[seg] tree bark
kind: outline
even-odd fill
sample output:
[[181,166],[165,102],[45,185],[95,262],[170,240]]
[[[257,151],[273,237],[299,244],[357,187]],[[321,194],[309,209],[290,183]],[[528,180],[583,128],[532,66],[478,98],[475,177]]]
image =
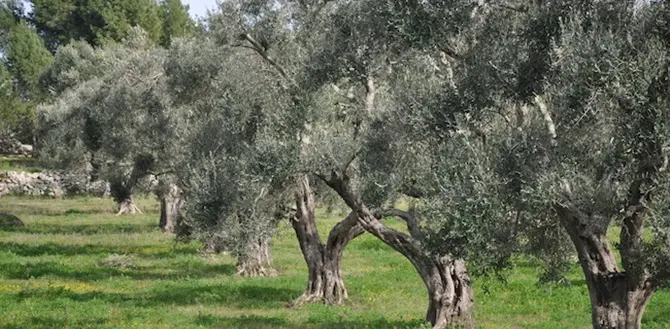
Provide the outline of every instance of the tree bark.
[[117,210],[118,208],[117,216],[120,215],[131,215],[142,214],[141,210],[136,206],[132,198],[132,197],[119,201],[115,201],[117,202]]
[[[615,256],[609,247],[606,236],[608,224],[581,211],[568,201],[553,205],[561,222],[567,231],[578,252],[579,259],[589,291],[592,310],[592,321],[594,329],[641,329],[641,319],[646,307],[654,292],[654,285],[651,278],[645,270],[639,267],[635,270],[622,271],[618,269]],[[628,247],[622,238],[622,258],[626,259]],[[624,259],[624,269],[628,261]],[[627,230],[624,226],[621,231]]]
[[325,246],[319,235],[316,224],[315,213],[316,208],[314,195],[307,177],[303,177],[300,181],[299,191],[296,195],[296,202],[297,210],[296,215],[291,221],[302,252],[308,268],[308,281],[306,291],[289,306],[296,307],[305,303],[322,301],[330,305],[340,305],[349,297],[341,273],[341,261],[345,247],[352,240],[365,232],[357,222],[357,216],[353,212],[332,229]]
[[278,273],[272,267],[272,260],[269,247],[270,239],[263,237],[264,238],[251,239],[245,249],[238,258],[237,267],[237,274],[245,277],[268,276],[274,276]]
[[[428,291],[429,302],[425,320],[433,325],[433,329],[442,329],[450,326],[459,325],[466,328],[473,328],[472,311],[474,303],[474,296],[471,283],[466,268],[464,260],[452,258],[448,256],[433,256],[426,251],[418,240],[413,237],[390,228],[381,223],[376,216],[363,205],[357,210],[359,221],[366,231],[372,234],[403,255],[412,263],[422,279]],[[410,232],[417,232],[419,228],[414,225],[415,221],[406,219]]]
[[172,234],[177,232],[178,228],[181,224],[182,216],[181,209],[182,211],[183,201],[181,197],[181,190],[174,184],[170,184],[167,189],[167,191],[163,191],[159,196],[160,200],[160,215],[159,226],[163,231],[163,232]]
[[[360,198],[351,188],[345,166],[342,172],[332,172],[330,178],[318,176],[335,191],[356,214],[359,224],[367,231],[407,258],[413,265],[421,277],[428,291],[429,303],[425,321],[432,323],[434,329],[442,329],[454,325],[458,325],[468,328],[473,328],[472,313],[474,298],[471,282],[466,270],[465,262],[460,259],[453,259],[449,256],[433,256],[423,246],[418,239],[420,232],[416,216],[409,212],[405,212],[394,209],[377,213],[370,211]],[[398,216],[406,222],[410,235],[395,230],[385,225],[378,219],[386,215]]]
[[135,205],[132,198],[132,194],[131,189],[126,186],[127,185],[117,181],[111,181],[110,184],[110,193],[117,205],[117,216],[127,214],[133,215],[138,214],[142,214],[141,210]]

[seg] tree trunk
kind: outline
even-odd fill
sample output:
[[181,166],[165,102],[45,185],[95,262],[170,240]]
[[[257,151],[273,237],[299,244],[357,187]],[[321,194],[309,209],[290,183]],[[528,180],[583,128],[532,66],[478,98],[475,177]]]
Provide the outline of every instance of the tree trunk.
[[238,270],[237,275],[248,277],[263,276],[274,276],[278,273],[272,268],[272,259],[270,255],[269,247],[270,239],[268,238],[260,238],[256,239],[252,239],[240,256],[238,257],[237,270]]
[[117,199],[117,210],[118,208],[117,216],[120,215],[127,215],[125,214],[131,215],[142,214],[141,210],[135,205],[133,199],[132,201],[132,197],[118,201]]
[[296,307],[305,303],[322,301],[330,305],[340,305],[349,297],[341,273],[341,261],[344,249],[349,242],[365,232],[357,221],[357,216],[353,212],[332,229],[325,246],[322,242],[317,229],[315,217],[315,198],[307,177],[303,177],[300,182],[300,190],[296,195],[297,214],[291,221],[302,252],[308,268],[308,283],[305,292],[289,306]]
[[344,220],[340,222],[331,230],[324,251],[324,266],[323,270],[324,284],[324,300],[326,304],[339,305],[343,303],[349,297],[341,274],[341,262],[345,247],[351,241],[365,232],[365,231],[359,223],[355,212],[351,212]]
[[166,233],[176,233],[178,228],[181,223],[182,216],[181,213],[183,202],[180,189],[175,184],[170,184],[167,190],[160,194],[160,214],[159,227]]
[[[426,321],[432,324],[434,329],[442,329],[450,326],[459,325],[465,328],[473,328],[472,311],[474,303],[474,296],[471,283],[463,260],[459,259],[454,260],[447,256],[442,257],[430,255],[415,238],[390,228],[382,223],[363,205],[358,212],[359,221],[366,231],[372,234],[403,255],[412,263],[422,279],[428,291],[429,303],[426,317]],[[411,233],[418,229],[413,226],[414,220],[406,218]]]
[[587,274],[587,284],[589,289],[592,308],[592,319],[594,329],[640,329],[642,317],[647,305],[653,294],[651,287],[630,287],[625,273],[611,273],[608,277],[604,276],[596,277]]
[[567,201],[554,205],[561,223],[569,234],[578,252],[580,264],[584,273],[589,292],[592,309],[592,321],[594,329],[641,329],[641,319],[645,309],[653,294],[654,287],[649,276],[643,273],[636,275],[623,271],[619,271],[614,253],[610,250],[606,236],[608,222],[586,214]]
[[139,208],[133,202],[131,189],[121,182],[116,181],[112,181],[110,184],[110,193],[117,205],[117,216],[127,214],[133,215],[138,214],[142,214]]
[[[441,329],[454,325],[459,325],[469,329],[474,327],[471,314],[474,301],[471,283],[466,271],[465,262],[459,259],[454,260],[449,256],[435,256],[426,251],[418,238],[421,234],[415,214],[394,209],[384,211],[380,213],[372,213],[350,186],[350,179],[346,174],[347,165],[342,172],[332,171],[330,177],[319,176],[327,185],[331,187],[356,214],[360,225],[367,231],[403,255],[412,263],[424,282],[428,291],[429,303],[425,321],[432,323],[434,329]],[[398,231],[388,227],[381,222],[379,218],[390,215],[399,217],[406,222],[410,235]]]

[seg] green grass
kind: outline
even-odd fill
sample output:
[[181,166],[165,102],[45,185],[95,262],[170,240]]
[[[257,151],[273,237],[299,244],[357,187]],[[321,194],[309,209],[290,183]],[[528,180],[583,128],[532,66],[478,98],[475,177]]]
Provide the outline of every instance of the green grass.
[[[235,276],[235,260],[227,255],[201,256],[196,243],[176,245],[156,228],[158,205],[153,199],[139,199],[139,205],[146,215],[131,217],[115,217],[112,201],[94,198],[49,199],[8,197],[0,199],[0,209],[16,214],[24,221],[26,227],[0,232],[0,328],[266,328],[270,329],[327,328],[418,328],[427,306],[427,295],[423,284],[409,262],[373,237],[366,235],[352,242],[345,252],[343,270],[350,296],[348,303],[340,308],[311,304],[298,309],[286,309],[286,304],[300,295],[306,283],[306,269],[292,231],[284,225],[274,240],[272,250],[279,276],[272,278],[241,278]],[[519,261],[506,284],[491,281],[484,290],[484,283],[475,279],[476,299],[475,317],[478,328],[536,328],[541,329],[590,328],[590,316],[587,291],[576,268],[571,275],[574,285],[566,287],[537,286],[537,264]],[[652,300],[642,326],[647,329],[670,328],[670,293],[661,290]],[[319,220],[322,236],[344,215],[319,213]]]
[[5,155],[0,155],[0,171],[22,171],[34,173],[43,171],[37,165],[37,159],[30,157],[24,157]]

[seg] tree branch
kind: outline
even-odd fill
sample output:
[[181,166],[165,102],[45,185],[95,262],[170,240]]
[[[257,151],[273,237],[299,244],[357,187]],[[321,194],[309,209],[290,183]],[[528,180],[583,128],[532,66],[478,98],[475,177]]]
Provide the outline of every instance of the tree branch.
[[418,224],[418,220],[417,216],[414,212],[408,211],[403,211],[396,208],[388,208],[375,213],[375,217],[379,219],[385,217],[391,217],[391,216],[399,218],[406,222],[407,226],[409,232],[412,237],[420,237],[420,232]]
[[376,89],[375,85],[374,80],[371,76],[368,76],[366,80],[365,87],[366,91],[365,106],[365,110],[368,115],[373,112],[375,100],[376,94]]
[[546,104],[543,99],[540,95],[535,95],[534,102],[543,116],[544,120],[546,124],[549,135],[551,138],[551,144],[555,146],[557,137],[555,125],[550,113],[549,112]]
[[271,65],[279,72],[282,77],[288,80],[289,78],[288,74],[284,67],[275,60],[260,43],[247,33],[243,33],[239,35],[239,39],[248,41],[252,46],[247,48],[252,49],[258,53],[261,57]]

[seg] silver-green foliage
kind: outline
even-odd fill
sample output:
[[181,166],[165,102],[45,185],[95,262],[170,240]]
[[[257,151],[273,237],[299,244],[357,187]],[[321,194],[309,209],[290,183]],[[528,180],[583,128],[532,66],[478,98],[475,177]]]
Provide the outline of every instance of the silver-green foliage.
[[261,61],[240,49],[214,43],[205,38],[174,41],[166,66],[169,77],[170,88],[178,98],[176,103],[184,114],[189,128],[183,135],[183,143],[176,172],[184,191],[186,222],[191,228],[195,237],[208,243],[216,240],[217,247],[226,249],[239,256],[245,255],[252,242],[270,238],[277,224],[276,211],[287,202],[283,196],[290,185],[292,163],[296,153],[292,146],[276,140],[286,122],[282,117],[285,94],[279,79],[272,72],[264,68]]
[[174,142],[178,114],[173,110],[167,88],[163,65],[166,58],[166,51],[150,45],[145,33],[136,28],[124,44],[95,49],[79,42],[63,48],[57,53],[54,66],[45,75],[45,80],[50,81],[56,96],[54,102],[40,106],[39,113],[41,125],[40,150],[43,160],[57,166],[73,169],[85,169],[86,162],[98,167],[96,174],[107,181],[117,181],[131,191],[138,179],[150,173],[160,171],[163,164],[170,163],[170,156]]

